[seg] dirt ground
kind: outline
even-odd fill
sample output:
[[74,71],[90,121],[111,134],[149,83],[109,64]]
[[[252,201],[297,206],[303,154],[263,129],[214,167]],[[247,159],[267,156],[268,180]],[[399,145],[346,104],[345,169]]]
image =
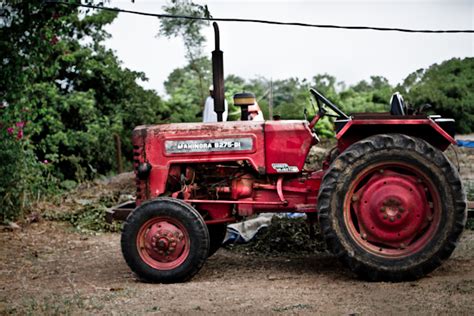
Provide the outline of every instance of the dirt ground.
[[[299,255],[281,256],[250,255],[243,252],[221,249],[207,261],[200,273],[187,283],[167,285],[140,283],[125,263],[121,254],[119,233],[81,233],[68,222],[39,221],[11,231],[0,231],[0,314],[38,314],[57,315],[100,314],[123,315],[169,313],[180,314],[367,314],[419,314],[423,315],[442,314],[471,314],[474,309],[474,230],[465,230],[460,242],[451,258],[431,274],[418,281],[401,283],[378,283],[359,280],[328,253],[317,253],[310,255]],[[55,209],[56,212],[75,212],[86,205],[107,201],[115,203],[133,191],[133,174],[123,174],[105,182],[86,186],[68,195],[57,205],[45,202],[40,213]],[[474,186],[474,150],[460,147],[456,156],[454,150],[447,153],[455,163],[459,162],[462,179],[471,193]],[[325,153],[316,151],[314,160]]]
[[140,283],[134,276],[124,262],[120,250],[119,233],[104,233],[93,235],[78,234],[66,223],[43,221],[18,230],[0,233],[0,314],[110,314],[114,315],[167,313],[188,314],[229,313],[242,314],[382,314],[470,314],[474,309],[474,231],[466,230],[453,256],[438,269],[428,276],[416,282],[396,283],[372,283],[359,280],[338,263],[330,254],[321,253],[308,256],[284,257],[257,257],[222,249],[209,259],[199,274],[188,283],[167,285]]

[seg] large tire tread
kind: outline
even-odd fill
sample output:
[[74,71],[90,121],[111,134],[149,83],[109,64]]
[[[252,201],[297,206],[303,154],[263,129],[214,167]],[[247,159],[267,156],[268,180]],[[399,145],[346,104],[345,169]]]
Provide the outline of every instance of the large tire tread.
[[[466,198],[459,175],[454,166],[441,151],[433,147],[425,141],[420,139],[401,134],[380,134],[365,139],[355,143],[335,159],[327,171],[323,179],[318,198],[319,222],[330,251],[338,257],[354,272],[365,279],[376,281],[400,281],[417,279],[432,271],[451,255],[464,228],[467,216],[466,206]],[[337,194],[338,186],[340,182],[344,181],[342,174],[356,162],[366,159],[367,154],[382,151],[388,151],[393,149],[409,151],[426,158],[439,168],[444,175],[442,179],[453,197],[453,220],[446,237],[433,256],[426,260],[422,260],[409,268],[400,270],[374,265],[373,261],[367,260],[363,254],[359,254],[346,242],[342,240],[339,230],[335,226],[335,210],[331,210],[331,204]]]

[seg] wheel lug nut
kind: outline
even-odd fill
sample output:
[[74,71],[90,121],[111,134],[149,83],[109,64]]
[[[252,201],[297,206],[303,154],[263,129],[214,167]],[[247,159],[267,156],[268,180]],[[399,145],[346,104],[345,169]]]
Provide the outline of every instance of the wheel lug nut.
[[383,218],[386,219],[388,218],[387,214],[384,214]]
[[352,197],[352,201],[354,202],[358,201],[358,197],[359,196],[355,195]]
[[397,218],[401,219],[399,218],[401,218],[401,214],[397,214]]
[[395,220],[395,218],[394,217],[390,217],[390,222],[394,222]]
[[367,236],[364,232],[361,236],[362,239],[365,240],[367,239]]
[[386,208],[387,207],[383,206],[380,208],[380,212],[385,212]]
[[404,208],[403,207],[399,207],[398,209],[400,213],[403,213],[404,212]]

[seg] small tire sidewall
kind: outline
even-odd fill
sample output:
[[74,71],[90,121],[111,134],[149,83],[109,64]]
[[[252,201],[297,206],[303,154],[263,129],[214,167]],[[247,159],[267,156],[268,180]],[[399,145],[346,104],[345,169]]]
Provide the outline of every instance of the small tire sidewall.
[[[181,201],[169,198],[162,198],[151,201],[142,204],[130,214],[124,226],[121,238],[122,252],[126,261],[129,266],[142,280],[150,282],[169,283],[182,282],[187,280],[197,273],[204,263],[209,250],[209,233],[202,217],[194,208]],[[137,242],[138,232],[144,224],[156,217],[170,217],[179,221],[186,230],[189,237],[189,253],[183,263],[174,269],[166,270],[157,270],[145,262],[142,258],[137,247]]]

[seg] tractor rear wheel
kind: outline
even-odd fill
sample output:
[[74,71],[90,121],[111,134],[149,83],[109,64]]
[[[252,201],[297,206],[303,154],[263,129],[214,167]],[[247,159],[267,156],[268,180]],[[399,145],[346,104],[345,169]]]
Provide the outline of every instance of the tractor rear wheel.
[[226,235],[227,231],[227,225],[225,224],[214,224],[206,226],[208,227],[210,241],[209,253],[208,257],[212,256],[217,250],[221,247]]
[[372,280],[399,281],[417,279],[432,271],[450,256],[463,229],[466,221],[466,199],[458,172],[442,152],[420,139],[400,134],[384,134],[370,137],[355,143],[334,160],[323,179],[318,199],[319,219],[321,227],[329,248],[335,254],[353,271],[364,278]]
[[209,247],[209,234],[205,223],[202,217],[194,208],[180,200],[169,198],[159,198],[142,204],[130,214],[124,226],[121,238],[122,253],[129,267],[142,279],[150,282],[167,283],[182,282],[188,280],[198,272],[208,257]]

